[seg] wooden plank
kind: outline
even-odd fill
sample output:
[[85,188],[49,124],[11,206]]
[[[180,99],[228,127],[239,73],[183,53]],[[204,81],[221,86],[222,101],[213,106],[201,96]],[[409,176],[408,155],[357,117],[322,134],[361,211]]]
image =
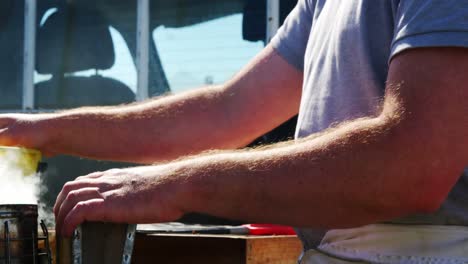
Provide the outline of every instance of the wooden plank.
[[[122,261],[123,248],[126,237],[127,224],[93,223],[86,223],[82,225],[82,232],[81,236],[82,242],[82,263],[93,263],[108,264],[121,263]],[[52,256],[53,264],[57,263],[57,242],[55,230],[49,230],[49,238],[50,248],[52,252]],[[62,256],[60,262],[72,263],[71,248],[67,249],[61,248]],[[45,248],[45,243],[41,240],[38,248]],[[59,245],[71,246],[71,241],[68,243],[59,243]]]
[[98,222],[86,222],[81,225],[81,254],[83,264],[99,263],[102,264],[111,264],[122,263],[123,254],[123,250],[126,238],[127,224],[102,223]]
[[[302,248],[301,244],[298,238],[294,236],[246,236],[224,235],[203,235],[181,234],[147,234],[137,233],[134,250],[132,258],[132,263],[139,264],[144,264],[148,263],[155,264],[164,263],[179,264],[185,263],[202,264],[285,264],[296,264],[297,260]],[[55,231],[49,231],[49,236],[53,253],[53,258],[55,261]]]
[[302,250],[302,245],[300,241],[297,237],[293,236],[287,237],[272,237],[261,239],[247,239],[246,254],[246,264],[296,264],[299,256]]

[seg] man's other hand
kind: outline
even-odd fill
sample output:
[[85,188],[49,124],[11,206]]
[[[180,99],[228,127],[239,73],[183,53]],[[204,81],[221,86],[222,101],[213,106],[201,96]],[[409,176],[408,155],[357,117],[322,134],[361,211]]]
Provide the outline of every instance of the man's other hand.
[[54,208],[54,212],[56,219],[56,230],[63,236],[71,236],[75,228],[84,221],[99,221],[119,223],[149,223],[175,221],[183,215],[183,211],[178,207],[177,203],[182,185],[174,183],[177,177],[168,177],[166,166],[148,166],[123,169],[114,169],[102,172],[93,173],[86,176],[79,177],[74,181],[66,183],[57,198]]

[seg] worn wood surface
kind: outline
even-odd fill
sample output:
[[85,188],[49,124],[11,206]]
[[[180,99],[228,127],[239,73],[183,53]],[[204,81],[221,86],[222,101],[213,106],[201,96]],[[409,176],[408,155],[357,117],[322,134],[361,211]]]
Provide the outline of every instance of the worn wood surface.
[[123,254],[125,241],[126,239],[127,224],[100,223],[98,222],[86,222],[81,225],[81,233],[82,264],[92,264],[96,263],[103,264],[111,264],[122,263]]
[[265,264],[269,263],[282,264],[297,263],[298,256],[300,255],[302,249],[302,245],[298,238],[294,236],[288,237],[270,237],[263,239],[246,239],[247,246],[246,251],[246,263],[251,264]]

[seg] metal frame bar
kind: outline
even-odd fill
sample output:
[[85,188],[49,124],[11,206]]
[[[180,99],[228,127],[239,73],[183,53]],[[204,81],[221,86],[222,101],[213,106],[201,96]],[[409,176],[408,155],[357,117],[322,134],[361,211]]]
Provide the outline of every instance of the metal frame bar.
[[34,229],[32,232],[32,252],[33,252],[32,256],[33,260],[33,264],[36,264],[37,262],[38,253],[37,252],[37,247],[36,243],[38,243],[36,235]]
[[6,221],[4,223],[4,242],[5,260],[7,264],[10,264],[11,262],[10,242],[9,221]]
[[30,110],[34,108],[34,74],[35,66],[36,44],[36,28],[37,0],[25,0],[24,10],[25,14],[24,25],[24,47],[23,54],[24,58],[23,73],[23,95],[22,110]]
[[48,230],[45,224],[44,220],[41,220],[40,225],[41,228],[43,233],[43,235],[41,238],[38,234],[38,239],[43,239],[45,242],[45,247],[47,259],[47,264],[52,264],[52,256],[50,247],[49,236]]
[[149,30],[150,14],[149,10],[150,4],[150,0],[137,0],[137,39],[136,43],[137,77],[137,92],[136,97],[137,101],[146,100],[149,96],[149,54],[150,28]]
[[75,229],[72,240],[72,252],[73,264],[82,264],[82,239],[81,234],[82,236],[82,230],[81,225]]
[[267,0],[266,13],[267,13],[266,20],[267,18],[266,25],[266,43],[269,43],[279,28],[280,24],[280,0]]
[[131,264],[131,259],[134,246],[137,225],[135,224],[128,224],[127,226],[126,237],[123,250],[122,263],[123,264]]

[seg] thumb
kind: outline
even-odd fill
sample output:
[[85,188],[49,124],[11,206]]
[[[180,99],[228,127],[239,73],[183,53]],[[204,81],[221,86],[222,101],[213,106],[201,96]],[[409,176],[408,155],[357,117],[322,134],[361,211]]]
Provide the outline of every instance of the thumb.
[[25,135],[18,126],[20,122],[15,116],[5,115],[0,115],[0,145],[9,146],[23,146],[24,142]]
[[11,138],[10,132],[8,128],[0,128],[0,145],[9,146],[14,145],[14,143]]

